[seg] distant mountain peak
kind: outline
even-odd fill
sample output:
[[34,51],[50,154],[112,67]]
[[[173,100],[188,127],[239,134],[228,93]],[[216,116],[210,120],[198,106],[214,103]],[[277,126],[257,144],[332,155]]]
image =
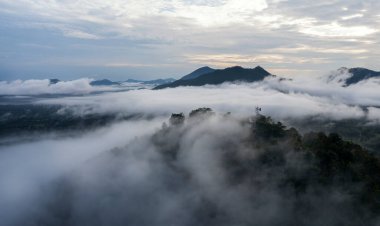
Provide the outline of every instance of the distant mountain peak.
[[187,75],[183,76],[180,80],[187,80],[194,79],[202,75],[213,72],[216,70],[212,68],[208,67],[210,66],[205,66],[200,68],[199,68]]
[[56,84],[61,81],[58,79],[49,79],[49,84],[51,85]]
[[259,65],[254,68],[254,69],[258,70],[262,70],[266,71],[264,68]]
[[380,72],[371,70],[365,68],[359,67],[355,67],[357,68],[350,68],[348,71],[352,76],[346,80],[346,86],[348,86],[371,78],[380,77]]
[[262,67],[260,66],[258,66],[254,68],[255,70],[260,71],[264,73],[271,74],[269,72]]
[[205,66],[200,68],[197,70],[202,69],[212,69],[212,68],[208,66]]
[[349,86],[371,78],[379,77],[380,79],[380,72],[374,71],[366,68],[360,67],[353,68],[341,67],[335,72],[328,76],[328,82],[330,82],[334,81],[338,83],[342,83],[343,86]]
[[90,82],[90,85],[95,86],[106,86],[117,85],[121,85],[117,82],[114,82],[108,79],[100,79],[102,80],[97,80]]
[[149,81],[143,80],[129,79],[124,82],[131,83],[138,83],[148,85],[160,85],[170,83],[175,81],[175,79],[171,78],[165,78],[167,79],[163,79],[147,80]]
[[235,66],[232,66],[225,69],[245,69],[241,66],[237,66],[239,65]]
[[192,79],[181,79],[169,84],[158,86],[154,89],[161,89],[170,87],[187,86],[201,86],[209,84],[214,85],[221,84],[225,82],[235,82],[239,81],[246,82],[255,82],[263,80],[266,77],[272,75],[260,66],[259,66],[252,69],[244,68],[240,66],[234,66],[228,68],[215,70],[212,72],[200,75]]

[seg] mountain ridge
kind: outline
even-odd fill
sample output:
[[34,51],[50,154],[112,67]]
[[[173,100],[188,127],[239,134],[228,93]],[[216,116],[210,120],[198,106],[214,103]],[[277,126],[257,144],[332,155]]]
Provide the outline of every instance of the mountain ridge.
[[120,85],[120,83],[111,81],[112,80],[106,79],[100,79],[102,80],[98,80],[92,81],[91,80],[90,85],[95,86],[107,86],[116,85]]
[[205,74],[207,74],[215,71],[217,70],[209,67],[209,66],[206,66],[199,68],[192,72],[186,75],[179,79],[180,80],[187,80],[194,79]]
[[[108,79],[104,79],[96,80],[90,82],[90,85],[95,86],[104,86],[123,85],[121,84],[125,82],[130,83],[138,83],[148,85],[160,85],[170,83],[176,81],[176,80],[172,78],[168,78],[166,79],[162,79],[148,80],[144,81],[142,80],[128,79],[125,81],[115,82]],[[52,79],[50,82],[52,83]]]
[[351,86],[349,85],[355,84],[361,81],[376,77],[380,77],[380,71],[375,71],[365,68],[359,67],[355,67],[357,68],[351,68],[347,71],[353,75],[347,79],[346,78],[345,85],[347,86]]
[[328,76],[328,78],[327,82],[336,82],[340,84],[344,87],[347,87],[358,83],[372,78],[380,78],[380,71],[376,71],[372,70],[362,67],[349,68],[345,67],[341,67]]
[[215,70],[214,72],[209,73],[201,75],[193,79],[183,80],[178,80],[172,83],[161,85],[154,88],[155,90],[167,88],[172,88],[182,86],[201,86],[209,84],[210,85],[214,85],[221,84],[225,82],[235,82],[239,81],[246,82],[255,82],[263,80],[266,77],[272,75],[270,73],[260,66],[253,68],[244,68],[240,66],[235,66],[227,68]]
[[166,78],[164,79],[145,80],[140,80],[132,79],[128,79],[124,82],[138,83],[147,84],[158,85],[170,83],[176,81],[176,79],[172,78]]

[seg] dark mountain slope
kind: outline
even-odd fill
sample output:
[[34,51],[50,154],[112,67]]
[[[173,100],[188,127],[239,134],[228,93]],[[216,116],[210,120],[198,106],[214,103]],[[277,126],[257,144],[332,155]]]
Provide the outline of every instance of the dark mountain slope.
[[135,83],[139,83],[149,85],[159,85],[171,83],[175,81],[177,81],[173,78],[169,78],[165,79],[161,79],[151,80],[146,81],[140,80],[130,79],[126,80],[126,82]]
[[175,87],[184,86],[201,86],[209,84],[213,85],[220,84],[227,82],[233,82],[237,81],[252,82],[260,81],[271,74],[258,65],[256,68],[248,69],[238,66],[232,67],[221,70],[215,70],[214,72],[202,75],[194,79],[186,80],[178,80],[172,83],[158,86],[153,89],[162,89],[171,87],[171,88]]
[[142,82],[145,84],[166,84],[176,81],[176,80],[172,78],[167,78],[169,79],[159,79],[147,81]]
[[114,82],[107,79],[103,79],[101,80],[96,80],[91,82],[90,85],[95,86],[104,86],[119,85],[119,83],[118,82]]
[[56,84],[61,81],[58,79],[49,79],[50,85],[55,84]]
[[200,68],[185,76],[180,79],[181,80],[187,80],[194,79],[202,75],[210,73],[215,71],[216,69],[211,68],[207,66],[205,67]]
[[352,68],[347,71],[353,75],[345,81],[345,85],[348,86],[355,84],[359,82],[367,79],[376,77],[380,77],[380,72],[373,71],[365,68]]

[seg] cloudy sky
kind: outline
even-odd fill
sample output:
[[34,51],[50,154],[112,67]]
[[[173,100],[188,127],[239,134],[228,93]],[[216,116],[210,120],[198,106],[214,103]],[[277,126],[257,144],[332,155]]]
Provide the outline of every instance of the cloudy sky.
[[54,77],[67,80],[81,77],[106,78],[121,80],[128,78],[147,79],[162,77],[179,77],[201,66],[207,65],[218,68],[236,65],[241,65],[246,67],[263,66],[272,73],[282,75],[302,75],[323,74],[342,66],[353,67],[361,66],[380,71],[378,59],[380,55],[380,0],[340,0],[318,1],[284,0],[111,0],[0,0],[0,80],[6,80]]

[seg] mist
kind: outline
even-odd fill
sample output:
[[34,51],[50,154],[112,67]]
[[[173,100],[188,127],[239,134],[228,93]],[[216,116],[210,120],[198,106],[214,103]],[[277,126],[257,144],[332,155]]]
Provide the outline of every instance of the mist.
[[[360,119],[377,126],[380,121],[380,101],[378,97],[378,80],[372,79],[345,88],[338,80],[331,80],[325,77],[296,77],[289,79],[269,78],[257,83],[228,83],[216,86],[192,87],[180,87],[172,89],[156,90],[145,89],[77,96],[32,99],[27,103],[36,106],[58,106],[56,114],[73,114],[79,116],[90,114],[141,115],[146,117],[128,118],[124,120],[114,121],[86,131],[67,131],[74,136],[35,134],[32,141],[0,146],[0,224],[8,226],[19,225],[253,225],[360,225],[363,221],[368,225],[376,225],[379,221],[367,208],[356,204],[356,197],[351,195],[363,187],[362,182],[336,182],[328,186],[322,185],[315,179],[308,181],[310,185],[300,194],[291,186],[285,183],[289,178],[288,172],[302,178],[312,170],[313,162],[291,145],[293,138],[287,138],[274,145],[268,141],[261,141],[253,136],[252,116],[257,116],[257,107],[261,108],[260,114],[284,121],[304,120],[310,117],[333,120]],[[0,83],[6,88],[2,90],[3,94],[24,95],[38,95],[41,88],[53,93],[91,93],[95,88],[87,87],[88,80],[62,84],[58,87],[48,84],[48,80],[37,82]],[[179,126],[168,120],[172,113],[187,113],[200,107],[211,107],[215,114],[190,118]],[[268,156],[277,156],[267,162]]]
[[38,0],[0,0],[0,226],[380,226],[380,18],[380,1],[366,0],[303,1],[298,0]]
[[27,80],[17,80],[6,82],[8,81],[0,81],[0,95],[31,95],[54,94],[65,94],[74,95],[83,94],[87,94],[95,92],[108,91],[116,91],[121,89],[116,87],[95,86],[91,86],[90,82],[94,79],[84,78],[81,79],[74,80],[68,81],[60,81],[56,83],[51,83],[49,79],[43,79],[39,80],[35,79]]
[[376,110],[380,103],[378,96],[378,80],[373,79],[347,87],[343,87],[337,82],[327,82],[325,77],[303,77],[299,76],[291,79],[281,79],[274,77],[267,78],[263,82],[232,84],[228,83],[216,86],[190,87],[182,87],[159,90],[135,90],[126,92],[110,93],[95,96],[73,97],[37,101],[38,104],[59,104],[66,107],[75,109],[78,113],[87,112],[96,112],[100,113],[111,112],[146,113],[157,115],[167,115],[173,112],[187,112],[201,106],[207,106],[221,112],[235,112],[246,116],[252,114],[257,106],[261,107],[264,114],[272,116],[278,119],[285,119],[291,117],[302,117],[319,116],[333,119],[366,118],[376,121],[380,116]]
[[14,221],[24,215],[33,214],[32,209],[36,209],[36,203],[41,203],[42,189],[45,186],[49,186],[53,181],[83,164],[87,161],[96,156],[113,148],[122,147],[132,140],[139,136],[151,133],[161,125],[162,119],[158,118],[154,120],[139,120],[119,123],[85,134],[80,135],[75,138],[61,138],[57,136],[53,139],[47,139],[43,137],[38,141],[8,146],[0,146],[0,184],[2,184],[0,191],[0,213],[1,225],[15,225]]
[[313,161],[289,144],[295,141],[290,136],[277,143],[268,143],[252,133],[255,129],[250,122],[240,117],[217,114],[201,115],[189,117],[185,122],[159,120],[165,124],[158,125],[158,120],[127,123],[110,127],[76,139],[37,142],[23,146],[16,146],[2,150],[2,168],[1,181],[9,185],[2,188],[3,203],[1,207],[2,221],[7,225],[253,225],[357,225],[364,221],[368,225],[376,225],[377,219],[364,207],[355,205],[356,199],[355,192],[362,189],[361,182],[335,182],[329,185],[323,185],[313,178],[307,179],[309,185],[301,193],[288,182],[289,178],[308,178],[309,173],[313,171]]

